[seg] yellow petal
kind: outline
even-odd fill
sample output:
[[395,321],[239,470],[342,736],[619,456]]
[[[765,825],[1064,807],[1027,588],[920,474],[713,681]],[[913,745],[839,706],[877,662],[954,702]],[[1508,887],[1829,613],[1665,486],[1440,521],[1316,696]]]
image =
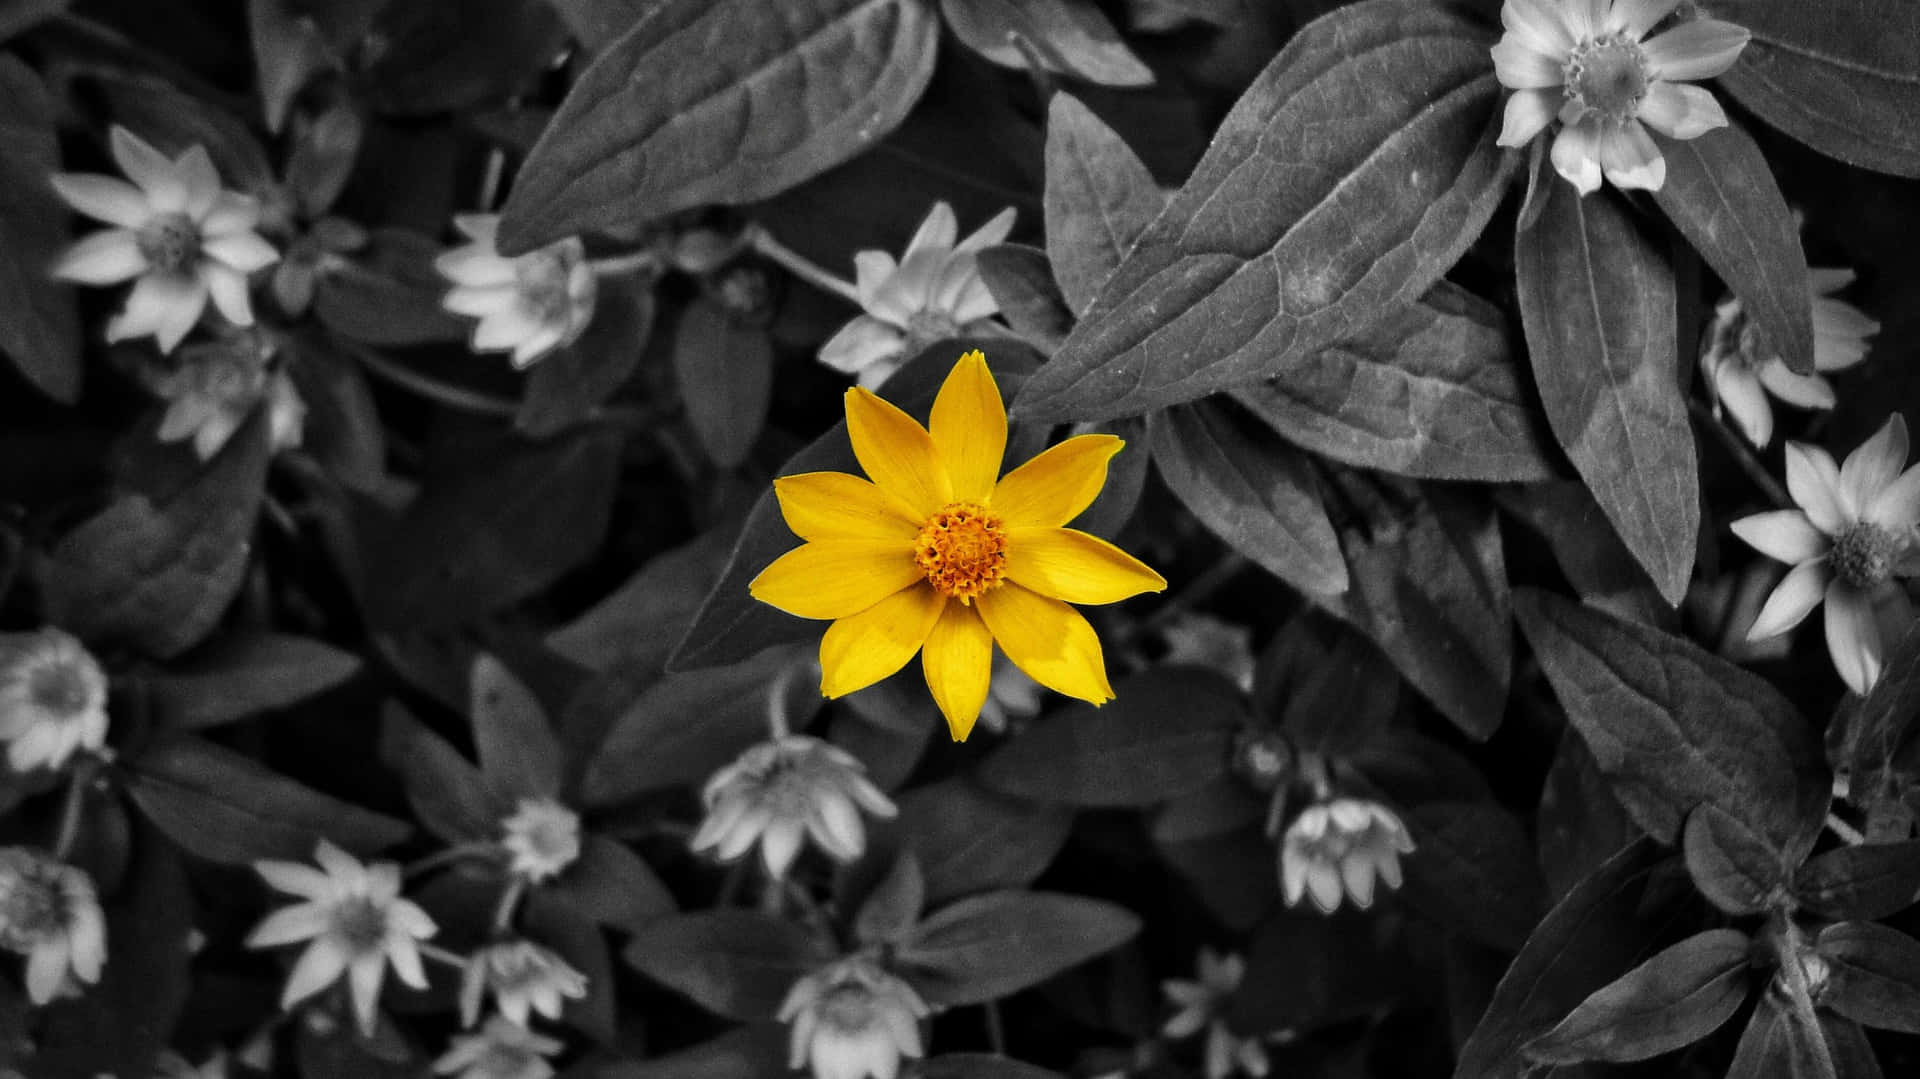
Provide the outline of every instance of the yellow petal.
[[953,500],[952,485],[928,432],[906,413],[860,386],[846,391],[845,404],[848,431],[854,454],[872,481],[891,494],[901,498],[922,520]]
[[1026,528],[1010,530],[1007,536],[1005,572],[1008,578],[1039,594],[1075,604],[1104,604],[1117,602],[1141,593],[1163,591],[1167,581],[1149,567],[1108,542],[1078,530],[1059,528]]
[[914,562],[909,542],[836,539],[808,543],[777,558],[749,584],[752,597],[798,617],[814,619],[840,619],[866,610],[926,577]]
[[951,478],[955,499],[984,503],[992,494],[1004,459],[1008,431],[1004,403],[982,352],[975,350],[963,355],[949,374],[936,399],[929,418],[930,435]]
[[949,602],[926,640],[922,656],[923,671],[932,696],[947,720],[953,740],[957,742],[966,740],[988,696],[992,670],[993,638],[977,612],[971,606]]
[[823,636],[820,648],[822,673],[821,692],[829,698],[836,698],[876,683],[901,669],[923,645],[946,603],[946,599],[924,582],[915,587],[901,590],[861,612],[835,621]]
[[922,523],[906,503],[863,478],[840,472],[813,472],[776,478],[773,483],[781,511],[790,529],[804,540],[841,538],[899,540],[911,545]]
[[1108,460],[1124,446],[1124,440],[1108,434],[1087,434],[1068,439],[1039,454],[1003,477],[993,492],[990,505],[1007,527],[1061,527],[1085,510],[1099,494],[1106,481]]
[[974,601],[987,628],[1011,661],[1034,680],[1060,693],[1098,705],[1113,698],[1097,634],[1084,617],[1064,602],[1041,596],[1010,582],[985,592]]

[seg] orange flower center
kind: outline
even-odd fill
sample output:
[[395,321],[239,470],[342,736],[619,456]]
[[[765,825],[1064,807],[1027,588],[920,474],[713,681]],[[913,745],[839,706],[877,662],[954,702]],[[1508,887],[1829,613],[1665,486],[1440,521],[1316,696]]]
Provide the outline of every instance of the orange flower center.
[[1006,535],[1000,520],[984,506],[969,502],[954,502],[935,513],[922,528],[914,546],[914,559],[933,587],[943,595],[968,601],[1000,583],[1005,571]]

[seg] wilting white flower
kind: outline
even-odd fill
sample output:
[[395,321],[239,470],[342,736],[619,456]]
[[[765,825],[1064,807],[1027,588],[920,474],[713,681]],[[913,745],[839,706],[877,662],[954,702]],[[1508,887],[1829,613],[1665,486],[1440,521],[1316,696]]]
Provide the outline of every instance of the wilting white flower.
[[1718,305],[1701,361],[1718,413],[1724,410],[1753,444],[1763,448],[1770,442],[1774,422],[1768,394],[1796,407],[1828,410],[1836,404],[1833,388],[1823,374],[1851,368],[1865,359],[1869,340],[1880,328],[1878,323],[1850,304],[1831,295],[1853,281],[1853,272],[1843,269],[1812,269],[1813,375],[1793,373],[1778,354],[1762,354],[1757,335],[1738,298],[1728,297]]
[[92,285],[110,285],[138,279],[122,312],[109,323],[106,340],[112,342],[152,335],[163,352],[171,352],[199,320],[209,299],[229,322],[243,327],[252,323],[247,276],[277,261],[278,252],[255,232],[260,210],[254,199],[222,188],[220,178],[205,148],[197,145],[173,161],[127,130],[116,125],[110,136],[112,156],[133,183],[98,174],[57,174],[51,179],[55,189],[74,210],[115,227],[86,236],[67,250],[52,269],[56,278]]
[[855,255],[857,296],[864,313],[846,325],[820,349],[820,362],[844,373],[856,375],[861,386],[876,387],[918,350],[942,339],[991,332],[998,305],[978,273],[977,252],[1002,242],[1012,229],[1016,211],[1007,208],[967,238],[956,243],[957,222],[950,205],[940,201],[923,220],[898,263],[886,251],[864,250]]
[[912,987],[862,955],[841,959],[802,978],[789,992],[778,1013],[779,1020],[791,1024],[789,1068],[809,1067],[815,1079],[897,1079],[902,1058],[919,1058],[925,1055],[918,1022],[930,1013],[926,1004]]
[[170,1049],[161,1053],[156,1061],[156,1079],[229,1079],[229,1058],[223,1050],[216,1050],[204,1064],[196,1066],[182,1055]]
[[472,349],[481,352],[510,352],[515,368],[527,367],[551,351],[575,341],[593,318],[598,284],[580,239],[574,236],[510,259],[498,253],[496,243],[499,215],[456,215],[454,224],[471,242],[440,254],[435,261],[436,269],[454,285],[442,302],[447,311],[480,320],[473,330]]
[[1245,961],[1237,955],[1219,955],[1204,947],[1198,955],[1196,980],[1168,979],[1161,984],[1163,993],[1179,1010],[1165,1022],[1162,1031],[1167,1038],[1184,1039],[1206,1029],[1205,1066],[1206,1079],[1226,1079],[1237,1071],[1258,1079],[1264,1079],[1270,1069],[1269,1055],[1260,1037],[1235,1035],[1224,1019],[1231,999],[1244,977]]
[[978,723],[996,734],[1005,733],[1014,721],[1030,719],[1039,714],[1042,702],[1043,687],[1015,665],[1001,652],[996,650],[993,657],[988,695],[979,713]]
[[554,952],[524,939],[496,943],[472,954],[464,968],[460,1000],[463,1024],[470,1027],[477,1021],[484,995],[491,991],[499,1012],[514,1024],[526,1026],[533,1011],[551,1020],[560,1019],[565,999],[582,999],[587,993],[588,979]]
[[42,767],[58,770],[78,751],[98,751],[104,743],[107,728],[107,677],[95,659],[77,639],[59,629],[47,627],[32,633],[0,634],[0,739],[8,742],[7,759],[14,771],[25,772]]
[[753,746],[711,778],[702,793],[707,815],[690,843],[695,852],[713,849],[721,860],[738,859],[758,841],[768,872],[777,879],[784,876],[808,835],[827,854],[843,863],[857,859],[865,849],[865,829],[859,810],[888,819],[896,814],[895,805],[866,778],[863,765],[843,750],[807,735],[788,735]]
[[91,984],[98,982],[107,957],[106,926],[92,881],[84,871],[26,847],[0,848],[0,947],[27,957],[25,981],[30,1001],[43,1005],[68,990],[72,982]]
[[389,962],[402,982],[420,989],[427,985],[417,942],[435,935],[436,925],[418,905],[400,896],[401,874],[398,865],[387,862],[365,865],[329,842],[321,840],[314,855],[321,869],[297,862],[259,861],[254,867],[273,888],[305,900],[271,913],[250,933],[248,947],[267,948],[307,941],[311,942],[295,964],[282,995],[281,1008],[289,1008],[331,986],[344,975],[361,1031],[371,1036],[375,1027],[381,985]]
[[1498,81],[1514,91],[1507,101],[1499,146],[1523,147],[1557,118],[1562,125],[1552,144],[1551,159],[1556,171],[1584,195],[1599,189],[1602,175],[1617,187],[1659,190],[1665,182],[1665,161],[1646,127],[1674,139],[1693,139],[1728,122],[1712,93],[1689,82],[1718,76],[1732,65],[1750,37],[1744,28],[1704,17],[1684,21],[1649,39],[1648,32],[1677,8],[1680,0],[1505,0],[1501,14],[1506,33],[1492,51]]
[[535,1033],[495,1015],[478,1033],[452,1037],[449,1050],[435,1061],[433,1069],[437,1075],[457,1076],[461,1079],[548,1079],[556,1073],[548,1058],[561,1052],[563,1043]]
[[1251,692],[1254,682],[1254,660],[1251,645],[1252,634],[1249,628],[1201,613],[1185,612],[1161,632],[1169,648],[1163,659],[1168,664],[1190,664],[1209,668],[1227,677],[1244,692]]
[[1288,906],[1296,906],[1306,895],[1323,914],[1336,911],[1344,898],[1360,909],[1367,909],[1374,899],[1376,879],[1397,890],[1403,881],[1398,857],[1415,849],[1409,833],[1400,818],[1386,807],[1372,801],[1343,797],[1310,805],[1289,824],[1281,843],[1280,865],[1283,896]]
[[181,350],[179,365],[151,379],[155,392],[169,402],[156,436],[165,443],[190,439],[198,456],[204,460],[214,456],[263,401],[266,407],[270,446],[274,452],[299,446],[302,441],[306,406],[291,378],[273,363],[275,345],[265,334],[248,331]]
[[1734,533],[1764,555],[1794,567],[1777,586],[1747,634],[1751,641],[1788,632],[1825,599],[1825,629],[1830,655],[1841,677],[1855,693],[1866,695],[1880,676],[1884,646],[1877,608],[1885,606],[1902,626],[1912,622],[1911,602],[1893,579],[1902,557],[1911,549],[1920,520],[1920,466],[1904,469],[1910,444],[1904,419],[1897,413],[1839,467],[1824,449],[1791,441],[1786,446],[1787,487],[1799,508],[1762,513],[1732,523]]
[[504,820],[502,845],[509,855],[511,871],[535,883],[558,875],[579,858],[581,851],[580,821],[577,813],[550,798],[528,798],[520,801],[515,812]]

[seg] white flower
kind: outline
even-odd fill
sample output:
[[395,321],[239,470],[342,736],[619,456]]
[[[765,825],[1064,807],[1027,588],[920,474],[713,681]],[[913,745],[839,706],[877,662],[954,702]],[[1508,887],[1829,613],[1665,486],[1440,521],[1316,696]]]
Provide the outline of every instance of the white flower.
[[929,1014],[928,1007],[913,988],[866,957],[856,956],[839,960],[802,978],[790,991],[777,1014],[780,1020],[791,1024],[789,1068],[809,1067],[815,1079],[897,1079],[902,1058],[919,1058],[925,1055],[918,1021]]
[[249,935],[247,947],[267,948],[307,941],[311,942],[295,964],[282,995],[281,1008],[289,1008],[331,986],[344,975],[361,1030],[370,1037],[375,1027],[380,990],[389,961],[402,982],[420,989],[427,985],[417,942],[435,935],[436,925],[418,905],[401,897],[400,867],[387,861],[366,866],[324,839],[315,850],[320,871],[302,863],[259,861],[254,867],[273,888],[305,900],[269,914]]
[[977,252],[1002,242],[1012,229],[1016,212],[1009,207],[956,245],[957,222],[950,205],[940,201],[923,220],[898,263],[886,251],[864,250],[855,255],[857,296],[864,313],[846,325],[820,349],[820,362],[843,373],[858,375],[859,384],[871,388],[879,385],[917,351],[941,339],[991,332],[998,305],[978,273]]
[[85,872],[26,847],[0,848],[0,946],[27,957],[25,981],[29,999],[38,1006],[70,991],[70,983],[96,984],[107,959],[105,921],[91,880]]
[[1673,139],[1693,139],[1728,122],[1713,94],[1689,82],[1718,76],[1732,65],[1750,37],[1746,29],[1707,17],[1684,21],[1648,39],[1648,32],[1677,8],[1680,0],[1505,0],[1501,14],[1506,33],[1492,51],[1498,81],[1515,91],[1507,101],[1499,146],[1522,147],[1557,118],[1562,126],[1552,144],[1551,160],[1558,173],[1585,195],[1599,189],[1602,175],[1617,187],[1657,190],[1665,183],[1665,162],[1647,127]]
[[1288,827],[1282,841],[1280,857],[1283,895],[1288,906],[1296,906],[1306,895],[1323,914],[1336,911],[1344,898],[1360,909],[1367,909],[1374,899],[1376,878],[1395,890],[1403,883],[1398,857],[1415,849],[1407,828],[1394,812],[1375,802],[1350,798],[1337,798],[1308,806]]
[[1751,641],[1783,634],[1801,622],[1825,598],[1825,629],[1830,655],[1841,677],[1855,693],[1866,695],[1880,676],[1884,646],[1876,608],[1885,605],[1902,625],[1912,622],[1911,602],[1893,579],[1901,557],[1911,548],[1920,519],[1920,466],[1902,471],[1909,451],[1908,433],[1903,418],[1896,414],[1838,468],[1825,449],[1790,441],[1786,446],[1787,488],[1799,508],[1762,513],[1732,523],[1734,533],[1764,555],[1794,567],[1777,586],[1747,634]]
[[1258,1079],[1267,1076],[1271,1063],[1261,1038],[1236,1035],[1225,1022],[1229,999],[1237,991],[1244,976],[1245,962],[1237,955],[1220,955],[1203,947],[1198,957],[1196,981],[1172,979],[1162,982],[1162,992],[1179,1010],[1166,1021],[1161,1031],[1167,1038],[1184,1039],[1205,1029],[1207,1033],[1205,1068],[1207,1079],[1225,1079],[1238,1071]]
[[156,435],[164,443],[190,439],[199,458],[212,458],[264,400],[272,451],[297,447],[302,441],[306,407],[290,377],[272,363],[276,348],[268,336],[247,330],[219,340],[182,349],[179,366],[152,379],[154,390],[169,403]]
[[1868,341],[1879,329],[1878,323],[1850,304],[1831,295],[1853,281],[1853,273],[1844,269],[1815,269],[1811,272],[1815,375],[1793,373],[1778,354],[1760,355],[1760,344],[1739,300],[1730,296],[1718,305],[1701,361],[1718,415],[1724,409],[1754,446],[1766,447],[1773,433],[1773,413],[1767,398],[1768,393],[1793,406],[1810,409],[1831,409],[1836,402],[1832,386],[1821,374],[1844,370],[1863,361],[1867,353]]
[[577,813],[549,798],[528,798],[520,800],[515,813],[504,820],[502,845],[509,855],[511,871],[534,883],[557,876],[580,857],[581,849],[580,822]]
[[8,762],[15,771],[26,772],[39,768],[60,769],[78,751],[97,752],[103,745],[108,727],[106,675],[96,660],[77,639],[59,629],[48,627],[32,633],[0,634],[0,740],[6,741]]
[[556,1073],[548,1058],[560,1052],[564,1046],[557,1040],[537,1034],[495,1015],[477,1034],[454,1036],[447,1052],[435,1061],[433,1069],[437,1075],[456,1075],[463,1079],[548,1079]]
[[108,324],[109,343],[152,335],[163,352],[171,352],[199,320],[209,299],[229,322],[242,327],[253,323],[246,277],[278,260],[278,252],[254,231],[260,212],[254,199],[225,189],[205,148],[196,146],[172,161],[127,130],[116,125],[111,132],[112,156],[133,183],[98,174],[57,174],[52,185],[74,210],[115,227],[84,237],[65,252],[52,269],[57,279],[106,286],[138,278],[122,312]]
[[526,1026],[533,1011],[551,1020],[559,1020],[566,999],[581,999],[587,994],[588,978],[552,951],[524,939],[496,943],[472,954],[463,971],[460,1003],[463,1024],[470,1027],[478,1020],[483,996],[490,990],[500,1013],[515,1025]]
[[753,746],[710,778],[702,795],[708,813],[690,844],[695,852],[713,849],[721,860],[738,859],[757,842],[770,875],[783,878],[808,835],[829,856],[846,863],[857,859],[865,849],[865,830],[859,810],[889,819],[896,814],[895,805],[865,777],[863,765],[845,751],[807,735],[789,735]]
[[579,238],[573,236],[511,259],[500,255],[495,244],[499,215],[456,215],[454,224],[471,242],[438,255],[435,268],[454,285],[442,302],[447,311],[480,320],[473,330],[472,347],[477,352],[511,352],[514,367],[524,369],[551,351],[575,341],[593,318],[598,282]]

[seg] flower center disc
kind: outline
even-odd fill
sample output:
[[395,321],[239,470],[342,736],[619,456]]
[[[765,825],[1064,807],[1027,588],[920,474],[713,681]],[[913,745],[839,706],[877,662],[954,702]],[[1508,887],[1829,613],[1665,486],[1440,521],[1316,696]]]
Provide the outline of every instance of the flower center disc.
[[541,251],[524,256],[515,262],[516,285],[526,310],[536,321],[550,324],[564,321],[569,314],[571,299],[568,289],[570,270],[564,259],[553,253]]
[[1852,525],[1834,539],[1830,557],[1836,576],[1843,582],[1855,588],[1868,588],[1886,581],[1890,576],[1899,543],[1893,533],[1875,524],[1862,521]]
[[931,517],[921,530],[914,547],[915,561],[935,589],[946,596],[968,601],[1000,583],[1005,571],[1005,534],[999,520],[984,507],[973,503],[959,502],[946,506]]
[[155,216],[139,231],[137,245],[141,253],[153,267],[166,273],[177,274],[186,272],[198,258],[200,251],[200,236],[197,228],[184,214],[170,213]]
[[1646,92],[1648,77],[1644,56],[1638,44],[1617,36],[1609,36],[1575,47],[1565,68],[1567,94],[1570,99],[1601,113],[1608,120],[1619,123],[1633,116]]
[[334,914],[334,931],[356,956],[379,950],[384,944],[387,933],[387,922],[385,912],[367,897],[353,897],[342,903]]
[[28,692],[33,701],[49,714],[63,720],[75,718],[88,707],[90,700],[89,688],[83,673],[71,664],[60,663],[38,668],[32,671],[28,679]]
[[858,984],[837,986],[827,993],[819,1006],[819,1019],[825,1025],[844,1034],[856,1034],[866,1031],[874,1022],[878,1006],[873,993]]

